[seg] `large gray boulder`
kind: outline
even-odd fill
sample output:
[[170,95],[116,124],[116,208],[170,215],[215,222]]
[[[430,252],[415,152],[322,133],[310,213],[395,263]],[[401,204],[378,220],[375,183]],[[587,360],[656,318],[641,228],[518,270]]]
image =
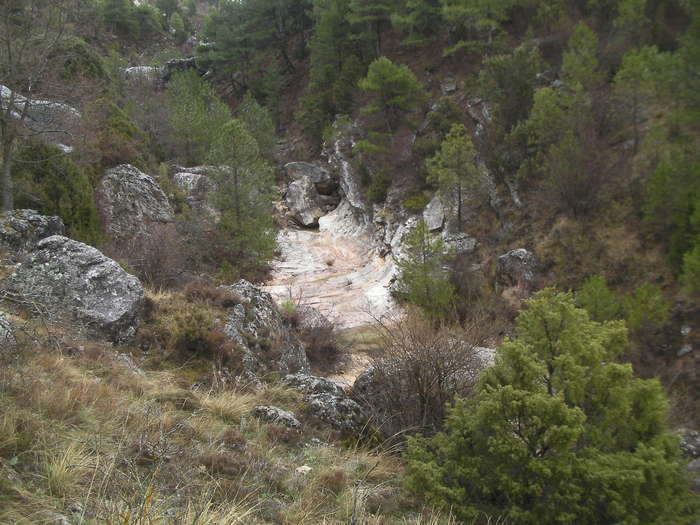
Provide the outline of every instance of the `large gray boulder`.
[[134,66],[123,69],[124,78],[129,84],[136,85],[142,84],[143,85],[157,85],[160,81],[164,71],[164,68],[155,66]]
[[293,333],[276,307],[271,295],[245,280],[240,281],[225,288],[239,298],[241,302],[231,309],[224,328],[226,335],[244,352],[243,365],[246,371],[253,375],[261,371],[271,370],[285,374],[309,371],[309,363],[303,345]]
[[326,169],[317,165],[305,162],[292,162],[284,165],[285,173],[289,179],[295,181],[304,178],[308,178],[314,185],[317,192],[321,195],[332,195],[338,190],[339,184],[332,174]]
[[318,226],[318,220],[325,214],[321,199],[312,181],[307,176],[294,181],[289,186],[285,198],[287,206],[292,214],[292,218],[301,225],[307,227],[314,227]]
[[476,249],[477,243],[476,239],[463,232],[453,232],[443,231],[442,236],[445,248],[457,255],[462,255],[473,252]]
[[253,416],[265,422],[281,424],[289,428],[298,429],[302,426],[299,420],[295,417],[293,413],[274,406],[261,405],[255,407],[252,412]]
[[99,185],[97,194],[99,207],[107,230],[116,240],[126,240],[136,238],[147,233],[153,223],[165,223],[174,221],[174,214],[167,197],[153,178],[131,165],[125,164],[107,170]]
[[294,388],[306,394],[312,395],[313,394],[328,393],[337,396],[343,396],[345,391],[336,383],[326,378],[311,375],[305,373],[289,374],[284,377],[284,382]]
[[7,289],[43,307],[50,316],[73,320],[81,326],[105,336],[113,342],[127,342],[135,335],[144,295],[143,287],[137,278],[127,273],[114,261],[108,258],[95,248],[62,236],[52,236],[38,242],[28,257],[4,283]]
[[505,254],[498,257],[496,270],[499,281],[502,285],[509,286],[515,286],[520,288],[529,290],[533,287],[536,278],[537,266],[537,261],[535,255],[531,252],[522,248],[520,249],[512,250]]
[[328,379],[303,373],[285,376],[284,382],[305,394],[305,400],[307,404],[307,411],[309,415],[328,424],[338,430],[345,432],[359,432],[367,422],[367,418],[361,406],[356,402],[348,397],[344,390],[334,382]]
[[361,406],[356,402],[345,395],[339,396],[328,393],[319,393],[307,396],[307,412],[312,416],[330,425],[336,429],[345,432],[356,433],[362,430],[368,420]]
[[23,209],[4,213],[0,217],[0,249],[8,252],[12,255],[17,255],[32,249],[39,240],[54,235],[63,235],[66,229],[60,217],[54,216],[44,216],[33,210]]
[[423,219],[429,231],[437,231],[442,229],[445,222],[445,210],[440,196],[436,194],[427,205],[423,212]]
[[11,350],[16,346],[17,342],[15,334],[16,328],[14,324],[4,312],[0,312],[0,353],[4,350]]
[[34,133],[38,133],[54,142],[69,141],[73,138],[73,132],[80,123],[81,115],[79,111],[69,105],[55,101],[31,98],[27,98],[5,86],[0,84],[0,107],[10,109],[9,116],[16,120],[22,120],[22,124]]

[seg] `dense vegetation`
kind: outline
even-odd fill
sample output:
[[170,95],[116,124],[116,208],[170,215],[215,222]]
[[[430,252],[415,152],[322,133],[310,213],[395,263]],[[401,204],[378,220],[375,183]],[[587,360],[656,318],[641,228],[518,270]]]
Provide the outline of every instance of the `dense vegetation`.
[[[692,0],[120,0],[29,0],[0,5],[0,81],[9,88],[0,99],[0,154],[4,209],[26,207],[63,217],[69,236],[98,246],[165,295],[152,292],[141,344],[163,350],[146,360],[146,376],[130,377],[101,345],[60,360],[45,350],[58,340],[40,327],[0,375],[0,400],[10,408],[0,416],[0,471],[19,462],[25,469],[17,482],[0,479],[0,500],[18,505],[0,519],[31,523],[34,510],[66,505],[101,479],[102,503],[122,498],[121,505],[101,510],[114,523],[168,522],[165,495],[187,482],[188,523],[208,511],[210,522],[313,523],[355,520],[362,482],[392,489],[365,514],[368,523],[426,522],[414,512],[426,504],[445,511],[432,522],[505,520],[509,523],[695,523],[699,506],[688,490],[678,443],[668,426],[697,425],[700,409],[696,358],[678,350],[699,343],[700,288],[700,6]],[[300,396],[269,379],[261,393],[221,387],[215,378],[235,357],[219,344],[221,308],[181,290],[189,280],[228,282],[241,277],[261,282],[276,251],[274,207],[282,174],[276,167],[292,160],[314,160],[345,133],[349,163],[376,218],[417,216],[398,258],[394,296],[410,310],[409,323],[396,329],[382,325],[384,405],[364,436],[336,436],[315,427],[303,438],[274,425],[249,424],[241,414],[269,395],[288,408],[304,409]],[[121,244],[103,232],[94,197],[104,169],[129,162],[156,178],[176,211],[176,222],[133,244]],[[180,167],[209,165],[215,214],[201,214],[171,178]],[[37,128],[17,95],[45,98],[75,107],[82,115],[79,125]],[[538,261],[537,277],[527,284],[502,282],[495,267],[498,255],[525,246]],[[417,215],[438,195],[445,211],[445,230],[479,240],[476,253],[457,253]],[[159,439],[174,450],[195,450],[172,469],[163,458],[144,457],[143,444]],[[479,345],[499,346],[495,365],[475,381],[468,355]],[[289,472],[300,460],[320,467],[307,485]],[[98,468],[105,461],[129,465],[121,482]],[[379,443],[394,433],[392,456],[356,448]],[[54,372],[68,394],[51,399],[44,395]],[[105,446],[79,447],[95,431]],[[310,451],[299,444],[314,437],[325,441]],[[318,487],[327,487],[317,505],[309,503]],[[131,420],[134,407],[146,412],[142,420]],[[22,365],[35,374],[28,389]],[[50,446],[55,424],[63,437]],[[30,435],[39,436],[45,447],[34,447]],[[297,314],[291,302],[287,321]]]

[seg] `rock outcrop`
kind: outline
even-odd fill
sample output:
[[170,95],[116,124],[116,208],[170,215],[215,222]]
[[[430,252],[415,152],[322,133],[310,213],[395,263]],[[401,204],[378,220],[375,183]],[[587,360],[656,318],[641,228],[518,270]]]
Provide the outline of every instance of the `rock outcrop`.
[[54,216],[44,216],[33,210],[24,209],[3,213],[0,217],[0,250],[7,251],[10,255],[15,256],[33,249],[37,242],[53,235],[63,235],[65,230],[64,224],[60,217]]
[[261,405],[254,408],[252,412],[253,416],[265,422],[281,424],[289,428],[297,429],[301,428],[301,424],[294,414],[290,412],[274,406],[265,406]]
[[512,250],[505,254],[498,257],[496,272],[500,283],[505,286],[516,286],[523,289],[531,290],[535,283],[537,267],[537,261],[533,253],[525,249],[520,249]]
[[243,366],[249,374],[254,375],[261,371],[271,370],[286,374],[297,372],[308,372],[309,365],[303,345],[290,330],[275,304],[270,294],[261,290],[243,279],[235,284],[225,288],[240,298],[242,302],[233,307],[225,324],[224,331],[229,338],[244,351]]
[[303,177],[292,182],[289,186],[285,196],[285,201],[291,213],[294,220],[302,226],[307,227],[314,227],[318,226],[318,221],[325,213],[320,197],[312,181],[307,177]]
[[284,381],[291,386],[304,393],[309,415],[322,421],[343,432],[357,432],[361,430],[367,421],[367,417],[359,404],[349,398],[342,388],[332,381],[325,378],[304,374],[295,374],[284,377]]
[[337,192],[339,185],[337,178],[334,177],[329,170],[311,163],[303,162],[292,162],[285,165],[284,168],[288,179],[295,181],[305,178],[309,179],[314,185],[317,192],[321,195],[332,196]]
[[53,317],[73,320],[79,325],[119,343],[128,341],[135,335],[144,295],[143,287],[137,278],[128,274],[115,262],[105,256],[97,249],[65,237],[56,235],[40,240],[28,257],[4,283],[7,289],[42,307]]
[[17,342],[15,334],[16,327],[4,312],[0,312],[0,353],[4,350],[8,350],[14,348]]
[[130,84],[143,84],[156,86],[160,83],[164,70],[162,67],[152,66],[134,66],[123,69],[124,79]]
[[429,231],[438,231],[443,228],[445,221],[445,213],[442,201],[439,195],[435,195],[427,205],[423,212],[423,219]]
[[297,309],[297,314],[298,322],[297,327],[299,331],[326,330],[333,330],[333,323],[317,309],[307,305],[300,305]]
[[[39,133],[46,137],[53,142],[71,141],[73,132],[80,122],[81,114],[76,109],[66,104],[49,100],[27,98],[5,86],[0,84],[0,105],[4,108],[10,107],[10,116],[16,120],[22,120],[23,125],[35,133]],[[23,119],[22,114],[27,111]]]
[[327,393],[321,393],[308,396],[307,400],[308,406],[307,410],[311,416],[315,417],[337,429],[344,432],[356,433],[361,431],[367,420],[367,419],[360,405],[346,396],[337,396]]
[[188,71],[192,70],[201,75],[206,74],[205,70],[199,67],[196,57],[189,57],[185,58],[177,58],[169,60],[161,69],[162,71],[162,82],[169,82],[173,74],[180,72]]
[[174,214],[167,197],[153,178],[131,165],[125,164],[107,170],[99,185],[98,192],[98,203],[107,232],[117,240],[126,240],[136,238],[147,233],[153,223],[165,223],[174,221]]

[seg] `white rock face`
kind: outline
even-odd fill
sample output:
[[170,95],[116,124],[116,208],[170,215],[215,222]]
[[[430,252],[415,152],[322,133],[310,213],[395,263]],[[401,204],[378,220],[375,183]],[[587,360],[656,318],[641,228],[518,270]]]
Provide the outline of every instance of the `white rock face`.
[[437,231],[442,229],[445,222],[445,213],[441,198],[436,194],[428,204],[423,212],[423,219],[429,231]]
[[318,220],[324,213],[320,197],[312,180],[307,176],[303,176],[291,183],[288,188],[285,198],[286,203],[294,218],[300,225],[307,227],[313,227],[318,225]]

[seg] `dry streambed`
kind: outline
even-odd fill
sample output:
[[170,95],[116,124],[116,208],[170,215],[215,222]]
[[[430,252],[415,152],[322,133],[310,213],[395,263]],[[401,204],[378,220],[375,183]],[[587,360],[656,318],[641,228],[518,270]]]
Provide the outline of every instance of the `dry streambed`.
[[379,318],[391,312],[396,307],[387,288],[394,273],[394,264],[390,257],[382,258],[376,255],[368,242],[361,237],[341,235],[331,231],[320,231],[293,229],[285,229],[280,232],[278,239],[281,255],[273,266],[272,278],[264,288],[280,303],[289,300],[314,307],[336,324],[342,343],[350,349],[351,358],[344,371],[329,378],[350,386],[354,380],[370,363],[370,356],[376,344],[376,335],[371,325]]

